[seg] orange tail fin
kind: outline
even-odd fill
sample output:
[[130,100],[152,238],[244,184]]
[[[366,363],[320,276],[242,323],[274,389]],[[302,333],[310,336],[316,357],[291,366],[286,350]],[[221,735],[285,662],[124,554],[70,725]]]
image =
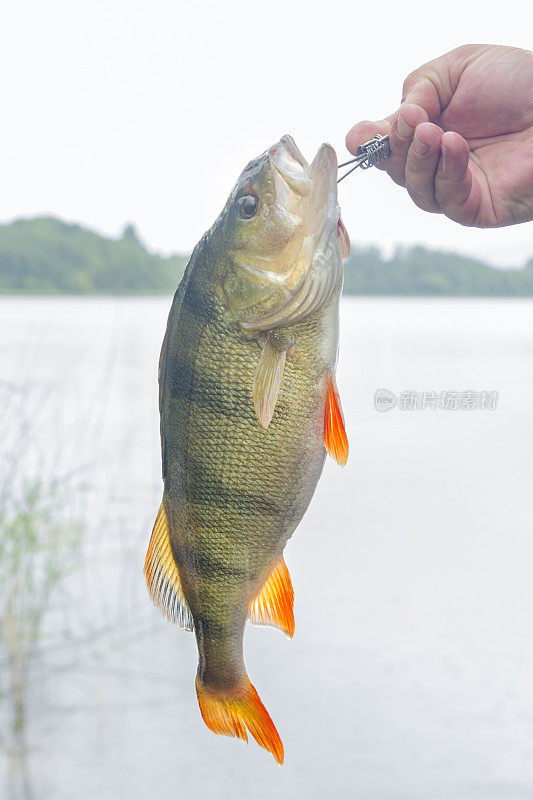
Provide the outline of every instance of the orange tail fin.
[[246,677],[244,682],[234,689],[216,690],[202,684],[198,677],[196,681],[197,697],[204,722],[211,731],[218,734],[236,737],[248,742],[247,727],[258,744],[273,755],[278,764],[282,765],[284,758],[284,748],[276,728],[250,680]]

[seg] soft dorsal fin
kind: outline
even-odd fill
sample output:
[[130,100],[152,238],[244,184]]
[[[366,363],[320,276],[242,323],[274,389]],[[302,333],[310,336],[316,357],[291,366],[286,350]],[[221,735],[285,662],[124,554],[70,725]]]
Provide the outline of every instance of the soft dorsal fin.
[[291,639],[293,635],[295,627],[293,606],[294,602],[294,593],[289,573],[283,558],[282,557],[269,576],[258,595],[250,605],[249,618],[253,624],[277,627]]
[[273,333],[269,333],[254,375],[252,393],[255,412],[262,427],[267,429],[273,416],[279,393],[285,365],[287,350],[294,346],[294,343],[285,343],[277,339]]
[[193,619],[183,594],[178,569],[171,550],[169,535],[168,524],[163,503],[161,503],[156,519],[145,561],[144,570],[145,578],[149,593],[155,605],[168,620],[185,630],[193,631]]
[[347,462],[349,446],[344,424],[344,420],[334,374],[331,372],[327,379],[327,389],[325,409],[324,428],[324,442],[326,449],[332,458],[336,460],[339,465],[344,466]]

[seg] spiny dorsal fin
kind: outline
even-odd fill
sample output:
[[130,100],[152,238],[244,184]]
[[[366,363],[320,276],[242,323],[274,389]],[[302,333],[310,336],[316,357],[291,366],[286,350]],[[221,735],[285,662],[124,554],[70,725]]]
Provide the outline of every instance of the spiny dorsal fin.
[[162,502],[156,518],[145,561],[144,570],[145,578],[149,593],[155,605],[168,620],[185,630],[193,631],[193,619],[183,594],[178,569],[171,550],[167,519]]
[[344,424],[344,420],[334,374],[330,373],[327,379],[327,389],[325,409],[324,430],[324,443],[327,450],[331,457],[335,459],[339,465],[344,466],[347,462],[349,446]]
[[291,639],[293,635],[295,627],[293,606],[294,602],[294,593],[289,573],[283,558],[281,558],[255,599],[250,605],[249,618],[253,624],[277,627]]
[[271,332],[267,339],[254,374],[252,394],[255,412],[262,427],[267,429],[273,416],[279,393],[286,359],[287,351],[294,343],[280,343]]

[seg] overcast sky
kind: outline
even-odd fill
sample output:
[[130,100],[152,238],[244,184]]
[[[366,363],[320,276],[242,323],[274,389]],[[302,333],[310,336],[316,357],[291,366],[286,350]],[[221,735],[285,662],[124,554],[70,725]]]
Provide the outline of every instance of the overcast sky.
[[[420,64],[456,46],[470,42],[491,42],[531,48],[533,13],[531,0],[516,0],[510,5],[461,0],[390,3],[330,1],[250,0],[245,3],[178,0],[93,0],[84,3],[73,0],[17,0],[3,10],[0,32],[0,63],[2,71],[2,152],[0,220],[50,212],[115,235],[127,220],[133,220],[152,249],[188,251],[216,217],[244,164],[286,133],[291,133],[309,161],[320,142],[329,140],[343,160],[345,133],[358,120],[386,116],[400,102],[403,77]],[[376,243],[388,250],[397,243],[420,243],[477,254],[500,264],[519,264],[533,255],[533,223],[495,231],[468,229],[415,208],[405,192],[376,170],[354,173],[339,189],[344,218],[353,242]]]

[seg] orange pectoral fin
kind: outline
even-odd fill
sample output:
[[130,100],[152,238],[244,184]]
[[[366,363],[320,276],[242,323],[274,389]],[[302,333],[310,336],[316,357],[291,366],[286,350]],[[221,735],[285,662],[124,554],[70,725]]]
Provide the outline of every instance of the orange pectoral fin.
[[252,623],[259,625],[270,625],[278,628],[290,638],[294,635],[295,625],[293,608],[294,598],[294,593],[289,573],[282,557],[263,586],[260,592],[250,606],[249,616]]
[[349,446],[347,436],[345,431],[343,414],[335,380],[334,374],[330,373],[327,384],[327,391],[325,408],[324,431],[324,442],[326,449],[331,457],[335,459],[339,465],[344,466],[347,462]]

